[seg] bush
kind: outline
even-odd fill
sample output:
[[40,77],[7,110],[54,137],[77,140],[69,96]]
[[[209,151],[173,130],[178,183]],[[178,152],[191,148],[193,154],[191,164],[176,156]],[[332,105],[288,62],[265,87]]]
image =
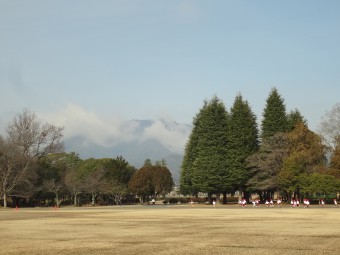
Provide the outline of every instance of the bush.
[[207,198],[205,197],[200,197],[196,198],[197,197],[190,199],[195,203],[206,203],[207,202]]
[[177,204],[179,202],[178,198],[169,198],[169,203],[172,204]]
[[184,203],[185,204],[189,202],[189,199],[184,197],[182,197],[178,198],[178,199],[180,203]]

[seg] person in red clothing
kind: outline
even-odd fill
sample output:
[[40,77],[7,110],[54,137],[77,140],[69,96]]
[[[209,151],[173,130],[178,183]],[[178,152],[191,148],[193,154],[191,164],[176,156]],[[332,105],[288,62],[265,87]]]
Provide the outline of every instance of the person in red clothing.
[[247,202],[245,198],[242,198],[241,202],[241,206],[244,207],[246,206]]
[[280,207],[281,207],[282,201],[279,197],[277,200],[277,206]]
[[270,204],[268,200],[266,200],[265,203],[266,207],[269,207],[269,203]]
[[310,203],[308,199],[306,197],[303,201],[304,207],[309,207]]
[[322,207],[324,207],[325,203],[324,199],[320,199],[320,203]]

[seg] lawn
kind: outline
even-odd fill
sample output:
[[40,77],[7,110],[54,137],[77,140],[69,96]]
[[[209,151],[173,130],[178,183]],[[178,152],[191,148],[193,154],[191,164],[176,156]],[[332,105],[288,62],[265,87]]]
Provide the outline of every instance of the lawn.
[[21,254],[48,255],[65,254],[80,255],[94,254],[98,255],[113,254],[189,254],[264,254],[340,254],[340,208],[314,206],[310,208],[267,208],[263,207],[257,208],[247,207],[242,209],[236,205],[219,205],[215,208],[208,205],[195,206],[183,205],[164,206],[164,205],[146,206],[138,206],[78,208],[58,208],[8,209],[0,208],[0,237],[1,243],[0,254]]

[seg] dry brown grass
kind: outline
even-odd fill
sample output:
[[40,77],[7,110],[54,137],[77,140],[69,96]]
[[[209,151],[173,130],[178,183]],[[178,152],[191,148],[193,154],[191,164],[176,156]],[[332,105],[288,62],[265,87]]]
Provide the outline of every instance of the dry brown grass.
[[316,206],[308,209],[302,208],[295,209],[287,207],[283,208],[240,208],[236,206],[197,206],[193,208],[187,205],[175,206],[125,206],[121,207],[73,208],[63,208],[55,210],[51,208],[21,209],[17,210],[0,208],[0,237],[1,243],[0,254],[43,254],[47,255],[66,254],[78,255],[93,254],[99,255],[112,254],[212,254],[281,254],[340,254],[340,208],[320,208]]

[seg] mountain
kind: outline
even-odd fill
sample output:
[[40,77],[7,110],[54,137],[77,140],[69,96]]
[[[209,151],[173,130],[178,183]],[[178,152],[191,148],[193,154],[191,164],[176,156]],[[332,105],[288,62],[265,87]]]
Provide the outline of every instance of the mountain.
[[166,162],[175,182],[179,183],[180,169],[184,152],[184,145],[191,131],[191,125],[183,124],[179,124],[175,122],[162,119],[157,121],[149,120],[131,120],[122,124],[121,127],[124,131],[124,137],[111,137],[109,136],[105,138],[105,143],[101,143],[84,135],[78,135],[65,138],[64,142],[66,152],[77,152],[82,159],[91,158],[114,158],[120,155],[127,160],[129,164],[135,166],[137,169],[143,166],[145,160],[149,158],[153,162],[164,159]]

